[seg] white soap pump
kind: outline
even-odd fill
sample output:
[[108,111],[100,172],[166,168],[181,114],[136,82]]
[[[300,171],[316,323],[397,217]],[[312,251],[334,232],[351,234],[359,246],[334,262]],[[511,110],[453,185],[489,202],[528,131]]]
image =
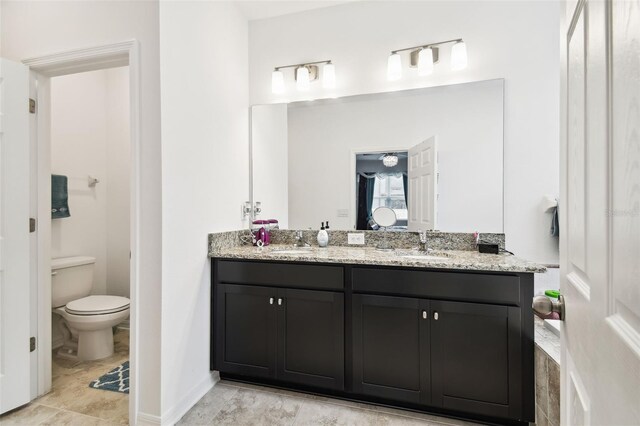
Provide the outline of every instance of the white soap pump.
[[317,236],[317,240],[319,247],[327,247],[329,239],[328,233],[325,229],[325,227],[324,222],[322,222],[320,231],[319,231]]

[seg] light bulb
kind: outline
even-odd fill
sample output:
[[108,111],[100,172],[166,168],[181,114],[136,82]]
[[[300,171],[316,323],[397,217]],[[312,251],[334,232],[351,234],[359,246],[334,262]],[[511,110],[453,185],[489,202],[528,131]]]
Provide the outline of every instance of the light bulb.
[[402,67],[401,58],[398,53],[393,53],[389,56],[388,61],[387,76],[389,81],[394,81],[400,79],[402,75]]
[[418,73],[420,76],[424,76],[432,74],[434,68],[433,57],[433,52],[431,48],[424,48],[419,51],[418,58]]
[[336,86],[335,67],[332,63],[328,63],[323,66],[323,88],[328,89],[334,89]]
[[284,78],[283,72],[279,70],[274,70],[272,74],[272,93],[276,94],[280,94],[283,93],[285,89]]
[[466,68],[467,64],[467,57],[466,44],[462,41],[458,41],[452,46],[451,55],[451,69],[455,71],[460,70]]
[[296,69],[296,86],[299,91],[308,91],[310,87],[309,70],[305,66],[301,66]]

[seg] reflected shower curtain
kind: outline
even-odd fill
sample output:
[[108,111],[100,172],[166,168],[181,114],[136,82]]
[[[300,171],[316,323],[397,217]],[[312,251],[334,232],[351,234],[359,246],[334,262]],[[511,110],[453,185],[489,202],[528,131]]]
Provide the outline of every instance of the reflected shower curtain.
[[373,199],[375,184],[375,176],[370,179],[359,174],[357,176],[357,219],[356,230],[368,230],[372,229],[369,225],[370,218],[371,220]]

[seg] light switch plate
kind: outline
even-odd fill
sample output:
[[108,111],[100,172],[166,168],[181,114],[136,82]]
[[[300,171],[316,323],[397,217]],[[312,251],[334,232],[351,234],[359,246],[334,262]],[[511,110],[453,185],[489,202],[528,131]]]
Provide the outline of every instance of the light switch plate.
[[348,233],[348,244],[351,245],[364,245],[365,243],[365,234],[363,233]]
[[349,210],[347,209],[338,209],[337,212],[337,217],[340,217],[345,218],[349,217]]

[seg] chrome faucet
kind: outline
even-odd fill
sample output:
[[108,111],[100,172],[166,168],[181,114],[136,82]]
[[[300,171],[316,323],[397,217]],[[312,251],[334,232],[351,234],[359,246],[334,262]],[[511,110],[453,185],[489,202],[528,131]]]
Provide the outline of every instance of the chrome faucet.
[[296,235],[295,240],[294,247],[310,247],[310,244],[305,241],[303,231],[296,231]]
[[428,243],[428,235],[427,231],[423,231],[419,230],[418,232],[419,232],[420,243],[422,244],[422,249],[426,252],[428,253],[430,249],[429,250]]

